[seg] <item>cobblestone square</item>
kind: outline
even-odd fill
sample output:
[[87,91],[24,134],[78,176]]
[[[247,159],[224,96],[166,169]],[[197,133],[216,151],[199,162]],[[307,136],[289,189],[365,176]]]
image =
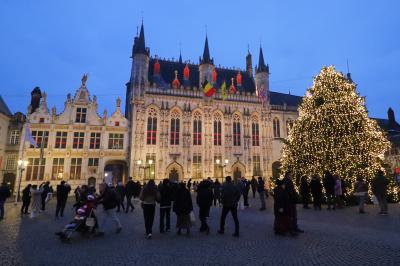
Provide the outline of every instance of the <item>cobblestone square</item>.
[[[211,233],[207,236],[198,232],[198,222],[193,229],[190,237],[176,235],[174,231],[166,234],[158,234],[158,208],[153,229],[154,235],[152,240],[145,240],[143,216],[140,206],[136,203],[134,212],[127,214],[123,213],[119,214],[123,228],[122,234],[116,235],[113,228],[109,228],[104,237],[84,238],[75,233],[71,243],[61,243],[54,234],[58,230],[72,218],[72,199],[69,199],[66,216],[58,220],[54,219],[55,202],[50,202],[46,212],[34,220],[19,216],[19,208],[12,203],[6,203],[6,219],[0,222],[0,265],[7,265],[400,265],[400,214],[398,205],[390,205],[389,216],[379,216],[374,206],[367,206],[367,214],[361,216],[354,207],[335,211],[325,211],[304,210],[298,205],[299,224],[305,233],[296,238],[275,236],[272,231],[273,215],[271,209],[272,200],[268,199],[267,213],[258,211],[259,201],[251,199],[251,207],[239,212],[241,235],[238,239],[231,236],[233,232],[233,222],[228,215],[225,235],[221,236],[217,234],[220,211],[219,207],[213,207],[210,216]],[[172,224],[175,224],[175,215],[172,215]],[[101,205],[98,209],[99,216],[102,210]]]

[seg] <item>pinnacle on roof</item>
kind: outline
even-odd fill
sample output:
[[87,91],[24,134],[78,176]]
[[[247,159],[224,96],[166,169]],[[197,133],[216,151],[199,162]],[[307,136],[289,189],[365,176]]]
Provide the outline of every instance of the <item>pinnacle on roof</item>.
[[144,29],[143,20],[142,22],[140,32],[138,37],[135,38],[134,49],[133,53],[136,54],[143,54],[148,55],[149,53],[148,49],[146,49],[145,42]]
[[213,59],[211,59],[209,50],[208,39],[207,34],[206,36],[205,43],[204,47],[203,56],[200,61],[200,64],[213,64]]
[[264,58],[262,48],[260,45],[259,60],[259,61],[257,69],[257,73],[264,72],[270,73],[269,72],[269,68],[266,64],[265,66]]

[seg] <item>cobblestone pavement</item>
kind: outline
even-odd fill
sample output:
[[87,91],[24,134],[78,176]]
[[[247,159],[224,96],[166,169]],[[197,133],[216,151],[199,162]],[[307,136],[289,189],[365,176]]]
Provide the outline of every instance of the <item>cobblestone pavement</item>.
[[[267,212],[258,211],[259,203],[256,199],[251,201],[252,207],[238,213],[241,227],[241,238],[232,238],[233,228],[232,218],[228,216],[225,235],[221,236],[216,233],[221,209],[217,207],[212,208],[209,221],[212,229],[209,236],[199,233],[197,223],[190,237],[178,236],[173,232],[162,235],[158,233],[158,210],[155,221],[153,240],[144,240],[144,225],[142,211],[136,202],[135,212],[127,214],[123,213],[119,214],[123,228],[122,234],[116,235],[113,228],[109,228],[104,237],[96,238],[84,238],[76,233],[71,243],[61,243],[54,234],[72,217],[71,205],[72,199],[69,199],[67,216],[59,220],[54,219],[54,207],[55,202],[51,202],[46,213],[33,220],[27,217],[21,218],[18,213],[19,208],[12,203],[6,203],[6,219],[0,222],[0,265],[207,265],[381,265],[400,265],[400,214],[399,205],[390,205],[389,216],[378,216],[376,206],[367,206],[367,214],[359,215],[356,208],[348,208],[343,210],[314,212],[314,210],[303,210],[299,205],[299,224],[306,232],[297,238],[275,236],[272,230],[273,216],[271,210],[271,199],[269,199]],[[172,215],[172,223],[175,224],[175,215]]]

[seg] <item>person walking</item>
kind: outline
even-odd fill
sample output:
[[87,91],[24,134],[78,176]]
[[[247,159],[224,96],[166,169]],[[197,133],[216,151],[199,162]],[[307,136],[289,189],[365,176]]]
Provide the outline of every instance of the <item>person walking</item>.
[[221,185],[217,178],[213,185],[213,193],[214,197],[213,202],[214,200],[214,206],[216,206],[217,201],[219,206],[221,205]]
[[300,193],[302,198],[303,206],[304,209],[309,209],[308,202],[309,204],[310,192],[310,185],[309,185],[307,176],[302,176],[301,180],[300,189]]
[[376,175],[372,181],[372,185],[371,188],[372,192],[376,197],[380,206],[380,210],[379,214],[383,215],[387,215],[388,214],[387,195],[387,190],[389,182],[385,176],[383,171],[379,170]]
[[41,185],[42,192],[41,197],[41,210],[44,211],[45,211],[45,207],[47,198],[48,198],[48,194],[52,192],[50,188],[50,182],[48,181],[42,184]]
[[5,182],[3,182],[0,186],[0,220],[2,220],[4,219],[4,215],[5,211],[4,206],[6,199],[11,196],[11,193],[9,188]]
[[125,186],[125,194],[127,202],[126,204],[126,208],[125,210],[127,214],[129,211],[130,208],[132,213],[134,209],[135,209],[133,204],[132,203],[132,197],[134,196],[135,192],[135,186],[136,186],[132,179],[132,177],[129,177],[129,179]]
[[105,183],[101,183],[99,186],[99,190],[100,194],[99,198],[97,199],[98,203],[103,205],[103,218],[100,224],[99,230],[97,234],[99,236],[100,236],[104,235],[105,227],[107,222],[111,219],[115,224],[117,228],[115,233],[120,233],[122,229],[122,227],[118,217],[117,218],[116,210],[118,202],[117,195],[116,191],[110,187]]
[[342,198],[343,191],[342,188],[342,182],[341,178],[337,175],[334,176],[335,181],[334,192],[335,196],[335,200],[334,204],[335,208],[341,209],[342,207],[343,209]]
[[56,211],[55,215],[57,219],[59,216],[63,217],[64,211],[68,197],[68,195],[71,189],[66,183],[65,181],[61,181],[59,185],[57,185],[56,190],[56,196],[57,202],[56,207]]
[[287,192],[289,196],[289,203],[290,201],[289,208],[289,215],[291,219],[292,224],[291,227],[294,233],[303,233],[305,232],[298,227],[297,214],[297,210],[296,206],[297,200],[297,195],[292,178],[291,173],[289,170],[285,175],[283,181],[285,185],[285,189]]
[[364,208],[365,199],[367,195],[368,191],[368,186],[361,176],[359,176],[358,175],[357,180],[354,185],[354,195],[357,197],[359,206],[359,212],[360,214],[364,214],[365,213]]
[[41,207],[42,195],[43,191],[42,188],[38,188],[37,185],[32,185],[31,188],[31,195],[32,199],[31,208],[31,216],[29,217],[33,218],[37,217],[39,215]]
[[155,212],[156,202],[160,200],[160,194],[158,190],[154,180],[153,179],[148,181],[148,182],[143,188],[139,197],[142,202],[141,205],[143,210],[145,225],[146,235],[146,239],[151,239],[152,237],[152,228],[154,220],[155,214]]
[[169,179],[165,178],[167,179],[164,179],[162,184],[159,189],[161,199],[160,200],[160,233],[169,232],[170,230],[170,216],[172,204],[173,197],[173,193],[171,185],[169,181]]
[[25,214],[29,214],[28,210],[31,200],[31,184],[28,184],[22,191],[22,202],[21,211],[21,215]]
[[224,230],[226,217],[229,212],[231,212],[235,225],[235,233],[232,235],[235,237],[239,237],[239,222],[238,218],[237,213],[238,202],[240,198],[240,192],[238,188],[232,181],[231,176],[228,176],[224,179],[226,180],[221,190],[221,200],[223,206],[220,221],[220,228],[218,232],[220,235],[224,234]]
[[335,182],[334,178],[330,172],[326,171],[325,174],[323,181],[323,183],[325,190],[327,201],[327,210],[335,209],[334,198]]
[[243,184],[243,189],[242,193],[244,202],[244,207],[249,207],[248,198],[248,196],[251,184],[250,183],[244,176],[242,180]]
[[115,190],[117,193],[117,198],[118,202],[117,207],[117,212],[120,212],[120,208],[122,207],[122,210],[125,211],[124,201],[125,195],[125,189],[121,181],[119,181],[116,186]]
[[320,179],[317,175],[314,175],[311,180],[310,185],[311,194],[313,198],[313,204],[314,210],[321,210],[322,196],[322,185]]
[[186,187],[184,183],[180,183],[176,194],[173,207],[173,211],[176,213],[177,217],[177,221],[176,225],[177,229],[177,234],[180,235],[182,229],[186,229],[186,235],[189,236],[190,234],[191,221],[190,216],[191,211],[193,211],[193,207],[191,195],[189,191]]
[[208,235],[210,230],[208,223],[207,225],[207,217],[209,217],[210,207],[212,206],[213,200],[213,194],[210,181],[205,180],[201,182],[198,185],[196,202],[199,207],[199,218],[201,222],[200,231],[201,232],[206,232]]
[[265,184],[263,179],[260,175],[260,177],[258,177],[257,191],[258,191],[261,204],[261,208],[259,210],[261,211],[266,210],[265,192]]
[[251,184],[251,189],[253,194],[253,198],[255,198],[256,190],[257,192],[257,187],[258,183],[255,177],[256,176],[253,176],[250,182]]

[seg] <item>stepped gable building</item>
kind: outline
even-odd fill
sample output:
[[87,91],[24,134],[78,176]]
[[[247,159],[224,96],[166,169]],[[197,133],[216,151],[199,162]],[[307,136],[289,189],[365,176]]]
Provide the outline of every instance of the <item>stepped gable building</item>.
[[97,96],[91,97],[86,86],[87,74],[82,77],[82,84],[76,92],[74,98],[68,93],[63,112],[58,113],[54,106],[50,111],[47,105],[47,95],[37,87],[32,91],[31,104],[28,109],[27,122],[30,126],[24,128],[23,136],[30,129],[33,139],[36,143],[36,147],[28,141],[22,143],[20,158],[30,161],[23,174],[21,188],[29,183],[38,184],[48,180],[54,185],[65,179],[74,187],[85,184],[94,185],[104,181],[114,183],[125,178],[127,174],[127,164],[129,137],[129,122],[121,112],[120,107],[121,99],[116,99],[116,110],[108,117],[106,109],[101,116],[98,112]]
[[[131,76],[126,89],[126,116],[130,123],[129,175],[141,180],[169,178],[175,180],[198,180],[209,177],[221,179],[225,175],[231,175],[235,178],[243,176],[249,178],[254,175],[268,177],[279,167],[278,161],[281,155],[282,141],[287,135],[291,124],[298,116],[297,109],[302,97],[270,91],[269,80],[269,67],[265,62],[262,48],[260,46],[258,63],[253,74],[252,56],[249,51],[245,59],[246,70],[217,67],[211,53],[207,35],[205,40],[203,54],[199,59],[199,63],[195,64],[182,60],[182,56],[176,61],[151,56],[150,49],[146,47],[143,23],[139,35],[135,38],[132,53],[132,63]],[[212,88],[211,95],[206,95],[204,89],[208,83]]]

